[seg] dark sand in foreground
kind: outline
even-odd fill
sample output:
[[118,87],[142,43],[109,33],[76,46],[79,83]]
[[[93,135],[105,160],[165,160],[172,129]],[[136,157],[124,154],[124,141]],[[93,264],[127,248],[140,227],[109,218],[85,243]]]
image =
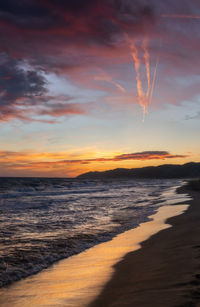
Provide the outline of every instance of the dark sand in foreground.
[[174,226],[158,233],[143,243],[141,249],[126,255],[122,261],[115,265],[115,273],[100,295],[89,307],[128,306],[134,307],[145,306],[168,306],[186,306],[184,307],[200,306],[200,193],[187,190],[182,187],[182,192],[190,194],[193,199],[189,202],[191,205],[185,213],[179,216],[171,218],[166,222]]

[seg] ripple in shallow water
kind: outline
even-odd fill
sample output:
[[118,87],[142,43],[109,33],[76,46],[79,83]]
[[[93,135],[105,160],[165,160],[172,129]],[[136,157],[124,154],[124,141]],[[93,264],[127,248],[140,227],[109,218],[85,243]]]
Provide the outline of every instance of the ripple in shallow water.
[[66,179],[51,179],[5,178],[0,180],[0,287],[26,276],[37,272],[58,260],[80,252],[89,247],[106,240],[125,230],[135,227],[142,222],[146,221],[160,206],[172,204],[185,200],[185,196],[175,194],[175,188],[183,182],[179,180],[170,180],[104,181],[82,181]]

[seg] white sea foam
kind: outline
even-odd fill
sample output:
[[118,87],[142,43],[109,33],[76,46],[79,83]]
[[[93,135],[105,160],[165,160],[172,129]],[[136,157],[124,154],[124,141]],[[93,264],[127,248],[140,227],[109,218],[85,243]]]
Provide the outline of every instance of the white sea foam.
[[182,180],[156,180],[102,181],[83,181],[67,179],[49,179],[5,178],[0,180],[0,286],[2,286],[37,272],[58,260],[78,253],[100,242],[106,241],[122,231],[132,228],[145,221],[161,206],[178,203],[187,200],[186,195],[175,194],[176,187],[182,184]]

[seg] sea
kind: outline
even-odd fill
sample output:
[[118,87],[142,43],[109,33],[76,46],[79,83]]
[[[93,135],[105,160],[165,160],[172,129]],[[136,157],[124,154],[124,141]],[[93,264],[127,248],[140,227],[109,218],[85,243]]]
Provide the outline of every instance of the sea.
[[55,178],[0,178],[0,287],[4,286],[38,272],[59,260],[79,253],[97,244],[111,239],[118,234],[130,229],[135,228],[140,224],[150,220],[150,216],[156,212],[160,206],[173,205],[179,203],[185,203],[190,197],[185,194],[177,194],[176,189],[184,184],[183,180],[176,179],[136,180],[86,180]]

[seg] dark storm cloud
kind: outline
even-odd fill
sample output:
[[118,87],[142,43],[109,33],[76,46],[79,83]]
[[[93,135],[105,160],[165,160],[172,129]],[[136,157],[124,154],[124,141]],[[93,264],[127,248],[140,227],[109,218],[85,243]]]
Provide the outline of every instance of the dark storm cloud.
[[[153,10],[147,0],[142,2],[138,0],[72,0],[29,0],[15,1],[9,0],[0,2],[0,52],[3,52],[16,59],[26,59],[37,70],[44,70],[46,73],[52,71],[58,73],[63,70],[67,71],[78,67],[89,66],[97,62],[99,47],[103,48],[118,49],[118,38],[123,35],[124,28],[126,32],[133,31],[136,33],[144,31],[144,27],[151,24],[154,17]],[[11,100],[21,94],[27,95],[30,90],[37,90],[37,87],[30,88],[29,84],[30,78],[37,78],[39,83],[37,85],[42,87],[41,90],[45,88],[41,74],[35,71],[25,72],[16,67],[15,62],[7,61],[8,71],[14,66],[13,74],[16,74],[9,80],[5,80],[3,86],[12,92],[7,99]],[[23,93],[22,84],[24,80],[27,93]],[[15,76],[17,79],[15,83]]]
[[[1,64],[0,71],[0,82],[1,90],[0,102],[1,120],[12,118],[13,114],[18,118],[30,118],[27,112],[33,112],[34,109],[26,111],[25,106],[32,107],[37,104],[42,107],[33,113],[44,117],[46,109],[46,116],[62,116],[62,109],[64,114],[83,114],[82,106],[78,104],[72,108],[71,100],[62,101],[58,100],[56,109],[55,104],[58,97],[49,97],[43,72],[47,74],[51,72],[67,76],[80,85],[87,81],[86,73],[83,77],[77,70],[81,69],[85,71],[98,66],[104,69],[112,65],[130,62],[130,50],[123,33],[130,34],[131,39],[139,40],[147,37],[149,41],[149,48],[152,64],[158,55],[162,64],[162,80],[166,81],[165,75],[172,80],[174,76],[182,75],[190,69],[191,73],[195,74],[199,68],[199,60],[200,40],[195,39],[199,36],[199,27],[193,22],[190,27],[184,28],[184,20],[171,22],[167,19],[162,19],[162,14],[198,14],[200,10],[200,3],[196,0],[168,0],[164,1],[156,0],[24,0],[18,1],[9,0],[0,2],[0,53],[8,55]],[[30,64],[32,68],[24,70],[20,65],[26,62]],[[20,110],[19,105],[24,106],[24,110]],[[86,87],[90,88],[89,81]],[[52,104],[47,102],[53,100]],[[191,92],[187,88],[187,93]],[[123,62],[119,61],[123,58]]]
[[16,1],[9,0],[5,1],[1,1],[0,4],[0,19],[3,21],[7,22],[8,24],[23,28],[23,27],[27,27],[30,29],[34,28],[39,29],[48,27],[53,24],[52,23],[53,19],[52,18],[52,14],[48,14],[48,11],[40,5],[35,1],[28,0]]
[[[197,1],[193,1],[179,0],[175,1],[170,0],[166,1],[152,0],[58,0],[29,0],[15,1],[9,0],[0,2],[0,38],[2,43],[1,48],[17,56],[22,55],[29,58],[33,55],[34,50],[35,56],[41,54],[52,54],[75,45],[76,46],[88,48],[88,45],[94,46],[95,45],[100,46],[117,47],[119,43],[119,37],[123,38],[123,32],[130,33],[136,37],[139,35],[150,34],[154,31],[156,26],[165,33],[172,31],[169,26],[161,22],[161,14],[182,13],[193,14],[200,6]],[[5,32],[10,36],[5,36]]]
[[[79,13],[81,14],[86,11],[86,12],[97,3],[99,3],[100,5],[101,1],[99,0],[96,1],[92,0],[57,0],[44,0],[40,3],[42,3],[48,7],[48,6],[51,7],[51,6],[55,8],[60,9],[62,12],[63,10],[66,11],[75,13]],[[103,0],[102,3],[104,2]]]
[[65,20],[66,24],[72,19],[76,20],[79,18],[84,17],[88,20],[97,17],[101,17],[110,18],[118,16],[118,18],[123,17],[127,17],[127,21],[131,16],[134,18],[144,17],[148,18],[153,16],[153,10],[151,5],[152,1],[126,0],[53,0],[25,0],[14,2],[12,0],[8,0],[0,3],[0,15],[2,19],[12,21],[20,24],[22,20],[26,20],[28,25],[32,28],[32,18],[37,18],[38,22],[42,22],[42,20],[52,20],[52,25],[57,23],[61,19]]
[[21,111],[15,107],[23,105],[23,100],[41,96],[46,92],[46,82],[41,73],[31,70],[26,70],[22,68],[23,62],[13,59],[4,54],[0,54],[0,117],[0,121],[5,121],[10,119],[14,117],[26,120],[22,110]]
[[46,82],[43,76],[38,72],[32,70],[26,69],[26,70],[22,68],[23,62],[18,61],[10,58],[4,54],[0,54],[0,86],[1,90],[0,99],[0,106],[11,104],[14,104],[18,98],[24,98],[36,96],[40,96],[46,92]]
[[[161,18],[161,14],[182,13],[192,14],[199,9],[200,4],[196,1],[177,0],[176,2],[170,0],[166,1],[152,0],[52,0],[29,0],[15,1],[9,0],[0,2],[0,39],[1,43],[0,50],[8,53],[16,58],[25,58],[42,68],[55,71],[57,66],[65,66],[66,70],[78,66],[82,66],[86,61],[89,66],[95,57],[103,57],[110,52],[109,56],[116,54],[121,47],[120,43],[124,40],[124,33],[127,33],[136,38],[147,35],[149,38],[154,37],[165,37],[169,36],[171,41],[176,35],[176,45],[180,42],[183,48],[179,46],[173,50],[171,44],[167,43],[165,47],[166,53],[174,52],[177,59],[181,51],[186,57],[189,54],[188,49],[194,47],[183,40],[182,35],[178,36],[180,27],[180,23],[177,29],[176,21],[171,24],[166,20]],[[185,35],[191,37],[186,31]],[[194,32],[195,29],[190,29]],[[121,53],[126,51],[121,50]],[[154,48],[158,49],[155,45]]]
[[0,56],[0,121],[7,121],[14,118],[26,121],[36,121],[53,123],[55,121],[43,119],[36,119],[31,116],[52,116],[50,117],[66,116],[72,114],[84,114],[85,112],[84,108],[79,103],[69,103],[73,98],[69,96],[58,96],[56,97],[48,96],[46,87],[47,83],[41,72],[28,69],[26,66],[25,62],[13,59],[2,53]]
[[127,0],[98,0],[94,1],[88,0],[75,0],[65,1],[61,0],[23,1],[14,2],[10,0],[5,3],[0,3],[0,21],[3,27],[12,34],[19,35],[18,31],[23,30],[20,34],[24,37],[31,34],[34,44],[35,36],[38,30],[40,31],[37,41],[41,43],[41,33],[46,34],[46,40],[48,40],[48,35],[51,35],[51,39],[61,42],[64,37],[69,42],[79,43],[78,41],[86,43],[109,44],[113,45],[113,35],[120,34],[123,29],[139,32],[144,31],[144,25],[148,24],[149,27],[152,22],[154,17],[153,10],[147,1],[142,2],[138,0],[131,1]]

